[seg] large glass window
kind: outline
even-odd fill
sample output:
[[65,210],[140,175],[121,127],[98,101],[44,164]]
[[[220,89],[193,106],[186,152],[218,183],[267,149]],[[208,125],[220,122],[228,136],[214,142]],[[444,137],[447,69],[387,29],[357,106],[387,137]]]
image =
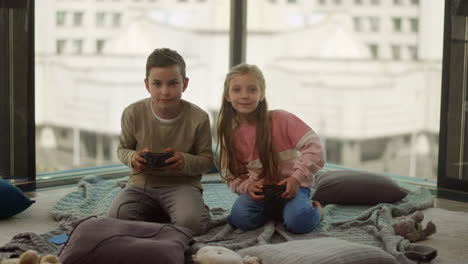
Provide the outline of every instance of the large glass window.
[[[444,0],[423,0],[417,5],[404,1],[365,1],[366,9],[362,8],[361,1],[348,1],[346,13],[337,6],[314,4],[304,0],[286,10],[272,6],[262,6],[262,12],[248,12],[247,62],[257,64],[264,71],[267,83],[267,99],[272,109],[284,109],[294,113],[307,122],[318,134],[326,147],[327,163],[355,168],[435,180],[437,176],[437,162],[439,129]],[[287,22],[291,15],[313,16],[318,14],[323,15],[321,20],[302,19],[306,24],[292,28]],[[258,1],[249,1],[249,10],[259,10]],[[373,18],[368,21],[376,26],[368,27],[366,19],[363,27],[360,18]],[[386,9],[382,12],[383,3]]]
[[[38,174],[57,171],[116,164],[121,164],[116,157],[116,149],[120,132],[120,117],[125,107],[135,101],[148,97],[144,84],[146,58],[156,48],[168,47],[176,50],[185,58],[187,65],[187,75],[190,81],[183,98],[196,104],[214,116],[219,107],[224,75],[228,71],[229,49],[229,17],[230,1],[122,1],[117,5],[112,1],[98,1],[94,4],[84,4],[79,1],[64,1],[52,0],[53,4],[36,6],[36,81],[36,165]],[[65,24],[66,12],[71,15],[69,23],[82,27],[61,27]],[[52,18],[49,13],[58,15]]]

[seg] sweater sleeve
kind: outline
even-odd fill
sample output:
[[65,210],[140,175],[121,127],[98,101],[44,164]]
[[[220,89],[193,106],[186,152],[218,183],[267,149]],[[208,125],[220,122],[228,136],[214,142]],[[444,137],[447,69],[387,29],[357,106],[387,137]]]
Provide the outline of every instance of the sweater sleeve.
[[302,154],[294,161],[294,171],[291,176],[296,178],[301,184],[307,182],[313,185],[313,178],[317,171],[324,167],[325,161],[323,155],[323,151],[321,143],[319,138],[316,133],[312,130],[308,131],[296,145],[296,150]]
[[282,116],[283,123],[285,120],[286,126],[286,132],[291,143],[300,154],[295,160],[293,166],[294,171],[291,176],[296,178],[303,186],[313,184],[314,176],[325,164],[322,145],[319,137],[309,126],[294,114],[284,111]]
[[133,117],[128,109],[125,109],[122,115],[121,120],[121,126],[120,141],[117,148],[117,155],[119,160],[123,163],[130,168],[133,168],[131,161],[133,155],[136,151],[136,139],[133,131],[134,125],[134,121]]
[[206,115],[200,124],[196,129],[196,135],[194,145],[194,154],[187,153],[183,153],[184,159],[185,164],[182,172],[188,175],[199,175],[208,172],[213,166],[213,157],[211,136],[210,125],[208,115]]
[[250,184],[256,182],[251,178],[253,177],[250,177],[246,179],[237,178],[229,182],[229,186],[231,190],[235,193],[240,194],[247,193],[247,188]]

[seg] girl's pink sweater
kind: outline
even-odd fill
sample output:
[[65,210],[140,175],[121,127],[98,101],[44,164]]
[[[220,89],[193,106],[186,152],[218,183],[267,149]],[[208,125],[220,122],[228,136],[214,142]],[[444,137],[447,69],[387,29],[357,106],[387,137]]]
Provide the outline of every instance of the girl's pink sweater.
[[[280,180],[289,177],[295,177],[299,182],[301,187],[308,187],[312,186],[316,172],[324,166],[323,150],[318,136],[311,128],[295,115],[283,110],[276,110],[272,112],[272,141],[275,149],[278,153],[279,160]],[[249,178],[243,180],[239,178],[230,181],[229,186],[233,192],[239,193],[246,193],[248,185],[252,183],[262,183],[263,179],[257,179],[262,170],[262,165],[255,147],[256,135],[256,123],[243,123],[235,129],[233,136],[233,141],[236,158],[240,162],[245,164],[249,172]]]

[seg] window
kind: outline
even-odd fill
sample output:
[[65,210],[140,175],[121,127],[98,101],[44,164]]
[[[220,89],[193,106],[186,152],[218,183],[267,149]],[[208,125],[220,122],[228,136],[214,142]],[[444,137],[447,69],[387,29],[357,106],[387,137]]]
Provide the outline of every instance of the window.
[[411,18],[409,19],[410,23],[410,27],[412,32],[417,33],[419,30],[419,20],[416,18]]
[[326,0],[318,0],[319,5],[326,5]]
[[113,19],[112,23],[114,27],[120,27],[121,25],[121,17],[122,17],[120,13],[114,13],[113,15]]
[[362,27],[361,22],[362,21],[360,17],[353,17],[354,30],[357,32],[358,32],[362,31]]
[[76,26],[82,26],[83,14],[82,12],[75,12],[73,15],[73,25]]
[[370,44],[368,45],[371,55],[371,56],[373,59],[377,59],[379,56],[379,52],[378,45],[376,44]]
[[60,39],[56,41],[56,54],[63,54],[65,51],[66,40]]
[[381,1],[379,0],[371,0],[371,4],[374,5],[380,5]]
[[287,0],[288,3],[297,3],[297,0]]
[[97,41],[96,39],[96,52],[97,54],[101,54],[103,51],[104,46],[105,42],[106,41],[102,39],[98,39]]
[[393,0],[393,4],[397,6],[399,6],[403,4],[402,1],[404,0]]
[[[119,167],[123,166],[116,156],[116,150],[119,140],[121,115],[124,108],[135,101],[147,98],[148,94],[142,82],[147,57],[156,45],[168,46],[176,50],[185,58],[187,65],[187,74],[190,79],[190,88],[184,93],[183,98],[198,105],[209,113],[214,113],[209,119],[214,122],[220,103],[218,80],[223,79],[229,64],[229,29],[230,5],[219,5],[215,12],[199,9],[191,10],[187,21],[179,21],[177,25],[167,18],[162,22],[150,16],[142,20],[135,19],[130,22],[136,27],[126,27],[125,18],[134,18],[136,4],[156,8],[146,0],[137,3],[132,0],[116,2],[109,0],[103,2],[87,1],[94,4],[84,4],[72,0],[60,2],[60,9],[55,5],[36,5],[36,75],[40,81],[36,85],[36,117],[37,144],[35,146],[39,158],[35,160],[38,173],[59,172],[52,174],[51,178],[65,170],[77,170],[99,166]],[[73,12],[83,12],[82,24],[87,26],[85,32],[76,28],[55,28],[55,17],[47,17],[47,13],[55,14],[56,10],[74,10],[66,22],[73,25]],[[164,18],[174,17],[182,13],[175,0],[161,1],[156,0],[160,9],[159,3],[166,2],[176,4],[162,10]],[[168,32],[162,38],[154,32]],[[205,54],[194,60],[192,54]],[[193,0],[188,3],[202,5],[197,0]],[[42,134],[46,134],[50,141],[44,140]],[[56,35],[52,43],[46,40]],[[68,89],[62,89],[65,79]],[[52,27],[52,32],[43,31]],[[53,146],[49,141],[57,142]],[[57,103],[52,105],[49,100]]]
[[72,42],[72,53],[75,54],[81,54],[82,52],[83,46],[82,48],[83,44],[83,40],[79,39],[74,39]]
[[419,5],[419,0],[411,0],[411,3],[414,5]]
[[363,4],[362,0],[354,0],[354,3],[357,5],[362,5]]
[[408,51],[411,59],[414,60],[418,60],[418,50],[416,46],[408,46]]
[[56,25],[59,26],[64,26],[65,24],[66,13],[63,11],[57,11],[56,14]]
[[337,5],[341,5],[342,4],[342,0],[334,0],[334,4]]
[[99,27],[104,27],[105,25],[105,20],[106,14],[103,12],[99,12],[97,13],[96,14],[96,26]]
[[393,31],[396,32],[401,32],[402,30],[402,19],[400,18],[392,18],[393,27]]
[[369,18],[370,26],[370,30],[373,32],[379,32],[380,26],[379,22],[379,18],[377,17],[371,17]]
[[401,58],[401,47],[398,45],[393,45],[391,46],[392,58],[395,60],[400,60]]

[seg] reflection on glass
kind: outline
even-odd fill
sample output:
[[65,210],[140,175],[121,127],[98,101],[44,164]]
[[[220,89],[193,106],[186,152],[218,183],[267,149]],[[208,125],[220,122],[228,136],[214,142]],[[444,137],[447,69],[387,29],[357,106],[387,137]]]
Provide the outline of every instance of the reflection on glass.
[[[437,168],[440,103],[444,2],[439,0],[409,1],[346,1],[346,10],[330,1],[297,1],[296,5],[287,9],[262,6],[263,12],[248,12],[247,62],[257,64],[264,71],[268,87],[267,95],[271,109],[285,109],[294,113],[307,122],[319,135],[326,146],[327,162],[348,167],[436,180]],[[288,29],[288,17],[292,14],[308,17],[319,13],[324,18],[312,24],[308,18],[303,25]],[[249,1],[249,10],[258,10],[261,1]]]
[[45,3],[36,6],[36,69],[36,164],[38,173],[119,164],[115,154],[120,132],[120,118],[124,107],[135,101],[149,97],[144,85],[146,57],[156,48],[167,47],[177,50],[185,58],[187,65],[187,75],[190,79],[189,85],[183,97],[199,106],[215,116],[219,107],[224,75],[228,69],[229,49],[229,15],[230,1],[120,1],[117,6],[114,1],[104,1],[92,0],[93,4],[85,4],[81,1],[53,0],[40,0]]

